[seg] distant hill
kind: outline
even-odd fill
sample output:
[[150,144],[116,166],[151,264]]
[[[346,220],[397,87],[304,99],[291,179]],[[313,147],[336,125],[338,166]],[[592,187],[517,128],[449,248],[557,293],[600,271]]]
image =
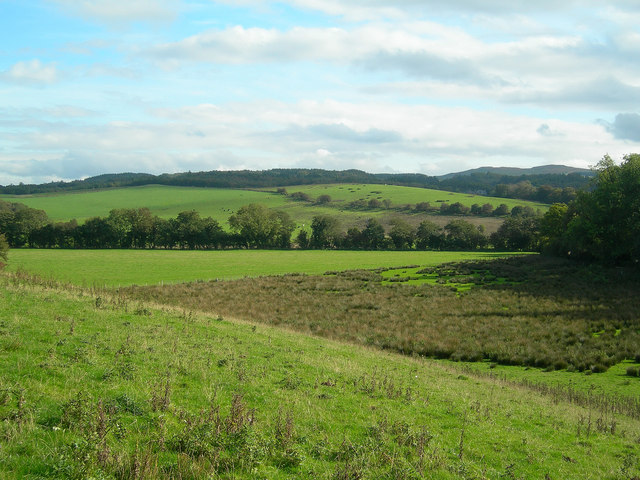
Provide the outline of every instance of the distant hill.
[[373,174],[354,169],[341,171],[317,169],[275,169],[260,171],[243,170],[239,171],[205,171],[155,175],[144,173],[125,173],[100,175],[81,180],[40,184],[0,186],[0,194],[18,195],[150,185],[157,185],[244,189],[326,184],[384,184],[435,189],[460,193],[467,193],[530,200],[543,203],[568,202],[575,196],[575,190],[588,188],[592,171],[559,165],[551,165],[526,169],[503,167],[485,167],[437,177],[414,173],[391,174],[387,173]]
[[483,173],[488,173],[503,176],[545,175],[556,175],[579,174],[589,177],[594,175],[592,170],[562,165],[545,165],[528,168],[508,167],[481,167],[460,172],[446,174],[438,177],[440,179],[446,179],[458,176],[469,175]]

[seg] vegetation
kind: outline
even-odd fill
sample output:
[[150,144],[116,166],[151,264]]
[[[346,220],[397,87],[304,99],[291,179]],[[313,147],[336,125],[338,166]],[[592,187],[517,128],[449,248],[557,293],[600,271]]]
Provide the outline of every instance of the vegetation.
[[490,172],[464,172],[460,174],[450,174],[440,178],[417,174],[371,174],[357,170],[331,171],[316,169],[275,169],[264,171],[218,171],[156,175],[131,173],[102,175],[72,182],[55,182],[39,185],[12,185],[4,187],[0,186],[0,193],[18,195],[150,185],[158,185],[221,188],[257,188],[328,184],[383,184],[435,189],[469,193],[489,194],[501,197],[517,198],[549,203],[561,201],[566,202],[574,198],[576,189],[584,188],[588,182],[589,172],[558,173],[558,169],[550,169],[548,173],[543,173],[538,169],[536,174],[521,174],[517,176]]
[[617,165],[608,155],[597,165],[592,191],[582,192],[569,206],[557,205],[545,215],[542,224],[542,231],[546,248],[559,254],[611,263],[629,263],[640,266],[640,154],[625,155],[621,164]]
[[9,245],[4,235],[0,233],[0,270],[3,268],[8,260]]
[[[243,279],[227,282],[204,282],[168,286],[130,287],[125,292],[142,300],[167,303],[191,310],[213,312],[295,329],[307,333],[374,346],[403,353],[458,360],[477,361],[487,359],[500,364],[533,366],[543,368],[599,372],[626,359],[633,358],[640,362],[640,325],[638,317],[640,280],[634,270],[626,271],[579,264],[561,259],[527,256],[500,260],[440,266],[426,272],[437,274],[457,283],[488,283],[482,288],[474,288],[462,294],[446,286],[422,284],[384,283],[379,271],[354,271],[321,276],[294,275]],[[494,282],[499,277],[507,281]]]
[[228,321],[219,316],[156,308],[124,297],[72,288],[64,292],[51,282],[39,283],[22,275],[0,276],[0,373],[0,477],[5,478],[123,479],[288,478],[350,479],[361,478],[546,478],[627,480],[640,476],[639,420],[591,397],[581,405],[578,392],[569,388],[560,393],[540,385],[495,377],[424,359],[404,357],[279,330],[267,326]]
[[11,251],[11,261],[6,269],[12,272],[24,271],[65,282],[89,286],[115,286],[136,284],[140,285],[241,278],[247,276],[283,275],[290,273],[322,274],[328,270],[367,269],[379,267],[390,267],[415,263],[425,266],[431,266],[446,262],[499,257],[510,254],[506,252],[379,251],[279,250],[226,250],[211,252],[207,251],[149,250],[59,250],[16,249]]

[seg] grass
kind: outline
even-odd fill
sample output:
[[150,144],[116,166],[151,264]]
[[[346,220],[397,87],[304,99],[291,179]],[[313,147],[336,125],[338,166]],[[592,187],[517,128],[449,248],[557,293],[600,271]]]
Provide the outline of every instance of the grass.
[[[262,203],[269,207],[284,210],[297,222],[298,228],[309,227],[314,215],[325,214],[336,216],[341,220],[344,231],[351,226],[362,228],[368,218],[375,217],[386,225],[393,216],[401,216],[415,225],[427,217],[442,227],[454,217],[436,215],[416,214],[403,209],[395,210],[401,205],[429,201],[433,207],[438,208],[438,200],[445,200],[450,203],[460,202],[466,205],[492,203],[496,207],[501,203],[506,203],[511,207],[517,205],[530,205],[535,209],[546,210],[548,206],[525,201],[476,196],[418,188],[378,185],[345,185],[289,187],[288,192],[301,191],[309,193],[314,198],[326,192],[335,197],[334,201],[325,205],[294,201],[271,191],[220,189],[150,185],[151,186],[119,188],[93,191],[71,192],[25,196],[0,195],[1,200],[23,203],[30,207],[44,210],[53,221],[66,221],[75,218],[80,223],[94,216],[106,217],[111,209],[148,207],[155,215],[165,218],[175,218],[180,211],[196,210],[204,217],[210,216],[222,225],[227,225],[229,216],[242,206],[252,203]],[[348,202],[362,198],[369,199],[380,197],[392,199],[391,209],[351,210],[344,208]],[[499,218],[467,216],[467,220],[475,224],[482,224],[488,233],[495,231],[503,221]]]
[[251,203],[263,203],[270,207],[279,207],[285,204],[284,197],[256,191],[224,189],[210,189],[190,187],[175,187],[152,185],[149,186],[120,188],[91,191],[45,194],[40,194],[29,196],[15,195],[0,195],[1,200],[23,203],[30,207],[44,210],[53,221],[67,221],[75,218],[81,223],[89,218],[97,216],[106,217],[110,210],[117,208],[133,208],[148,207],[154,214],[164,218],[175,218],[179,212],[196,209],[202,216],[210,216],[224,225],[232,213],[244,205]]
[[[330,195],[334,208],[345,208],[348,203],[358,200],[368,201],[372,199],[382,200],[387,199],[392,201],[391,207],[409,204],[413,206],[418,203],[429,202],[433,208],[438,208],[441,203],[452,204],[458,202],[469,207],[474,204],[482,205],[488,203],[492,204],[495,208],[503,203],[512,208],[517,205],[530,205],[534,210],[539,209],[544,212],[548,209],[548,205],[539,203],[522,200],[483,196],[430,189],[389,185],[357,184],[347,184],[343,185],[329,185],[291,186],[286,188],[288,193],[301,192],[308,194],[314,200],[321,195]],[[273,189],[265,189],[265,191],[273,191]]]
[[292,273],[321,274],[329,270],[340,270],[399,266],[412,264],[433,265],[456,260],[492,258],[509,254],[490,252],[438,252],[416,251],[407,252],[325,251],[275,251],[253,250],[202,251],[133,250],[87,250],[15,249],[10,251],[8,271],[23,270],[35,274],[81,285],[120,286],[135,284],[139,285],[186,282],[200,280],[241,278],[246,276],[277,275]]
[[477,271],[486,272],[487,285],[461,292],[452,286],[425,284],[407,285],[401,282],[388,283],[379,271],[352,271],[320,276],[297,275],[251,278],[222,282],[204,282],[167,286],[152,286],[127,289],[127,293],[144,300],[166,303],[188,309],[220,313],[293,329],[303,332],[392,350],[403,353],[466,361],[490,360],[495,363],[563,370],[602,372],[626,359],[640,360],[640,325],[637,313],[640,309],[640,281],[632,271],[594,267],[564,260],[531,255],[498,260],[439,266],[433,270],[441,278],[464,284]]
[[196,479],[301,478],[334,479],[379,478],[415,479],[494,478],[630,479],[639,476],[640,422],[624,415],[583,407],[525,387],[507,387],[497,379],[466,374],[454,364],[407,357],[254,324],[183,310],[161,309],[120,296],[96,296],[80,288],[41,287],[22,276],[3,275],[0,281],[0,477],[8,479],[37,478]]

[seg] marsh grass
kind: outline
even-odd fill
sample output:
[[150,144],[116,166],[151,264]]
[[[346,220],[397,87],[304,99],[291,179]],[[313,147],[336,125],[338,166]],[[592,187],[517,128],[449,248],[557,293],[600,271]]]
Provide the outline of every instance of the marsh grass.
[[[450,285],[385,283],[380,270],[334,272],[321,276],[293,275],[253,278],[224,282],[205,282],[159,287],[131,287],[120,291],[133,298],[174,305],[184,308],[247,319],[325,337],[353,342],[402,353],[461,361],[490,361],[506,365],[521,365],[555,370],[602,372],[624,360],[636,358],[640,341],[640,296],[640,282],[633,271],[582,265],[559,259],[531,256],[498,260],[451,264],[430,268],[428,272],[457,283],[463,278],[479,283],[478,287],[462,292]],[[478,271],[482,273],[484,280],[477,280]]]

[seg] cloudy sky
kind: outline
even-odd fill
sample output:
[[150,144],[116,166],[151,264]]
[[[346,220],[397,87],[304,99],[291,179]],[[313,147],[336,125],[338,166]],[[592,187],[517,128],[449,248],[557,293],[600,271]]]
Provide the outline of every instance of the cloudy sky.
[[640,148],[640,1],[629,0],[219,0],[0,0],[0,184],[42,182],[126,171],[155,173],[223,169],[266,169],[280,167],[356,168],[371,172],[417,172],[434,175],[487,165],[524,167],[553,163],[589,167],[607,153],[617,159]]

